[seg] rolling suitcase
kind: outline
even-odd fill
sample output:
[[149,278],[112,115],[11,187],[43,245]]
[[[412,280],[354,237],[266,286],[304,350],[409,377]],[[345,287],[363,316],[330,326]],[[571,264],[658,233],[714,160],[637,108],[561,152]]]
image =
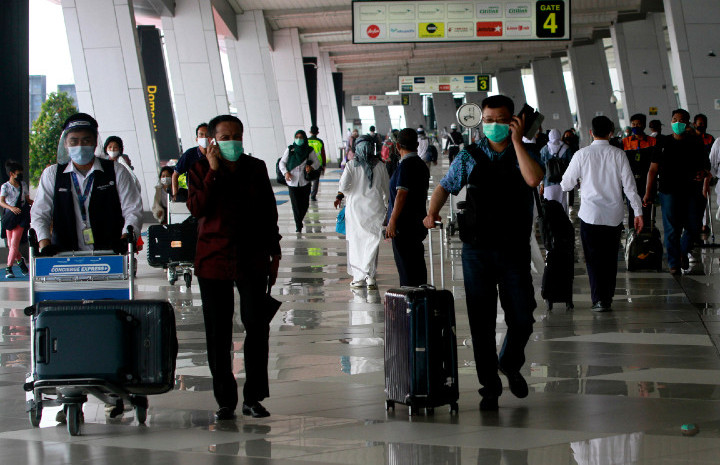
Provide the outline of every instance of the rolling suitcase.
[[[416,414],[421,407],[429,414],[433,412],[434,407],[449,404],[451,413],[457,413],[459,393],[458,385],[457,348],[455,329],[454,299],[450,290],[438,289],[431,286],[391,288],[385,295],[385,375],[386,409],[394,409],[395,402],[408,405],[410,415]],[[434,285],[432,238],[430,233],[429,242],[431,281]],[[441,226],[440,242],[441,282],[444,288],[444,276],[442,272],[443,244],[443,231]]]
[[575,254],[575,234],[573,226],[560,202],[553,200],[540,200],[539,194],[535,191],[540,227],[546,252],[546,265],[543,273],[541,289],[541,296],[544,300],[548,310],[552,310],[554,302],[564,302],[567,309],[574,309],[573,296],[574,268]]
[[188,219],[182,223],[162,225],[153,225],[148,228],[148,264],[153,267],[159,268],[166,267],[171,263],[194,263],[198,233],[198,227],[197,222],[193,219]]
[[662,239],[659,230],[654,227],[655,217],[655,207],[651,207],[651,224],[638,234],[632,229],[628,235],[625,251],[625,255],[627,271],[648,270],[662,271],[663,249]]
[[[104,300],[100,301],[45,301],[37,304],[36,321],[36,344],[35,354],[39,379],[99,378],[119,386],[130,394],[146,395],[163,393],[173,389],[175,365],[178,347],[173,307],[167,301],[157,300]],[[82,336],[77,335],[79,327],[83,329]],[[55,363],[45,363],[46,359]],[[56,359],[65,363],[57,363]]]

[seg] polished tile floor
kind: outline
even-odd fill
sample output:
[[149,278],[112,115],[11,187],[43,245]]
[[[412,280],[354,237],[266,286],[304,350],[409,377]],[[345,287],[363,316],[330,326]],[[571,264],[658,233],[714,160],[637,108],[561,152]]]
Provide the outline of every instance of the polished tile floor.
[[[621,261],[614,312],[603,314],[590,313],[589,286],[581,255],[576,265],[575,310],[546,310],[539,297],[540,275],[534,275],[538,300],[535,331],[528,346],[524,373],[532,391],[527,399],[515,399],[506,388],[497,413],[480,412],[460,265],[460,242],[454,235],[445,257],[448,266],[446,286],[455,293],[461,394],[459,416],[438,407],[433,416],[409,416],[403,405],[388,414],[384,408],[382,293],[398,283],[389,243],[381,246],[377,291],[350,291],[345,262],[346,242],[334,232],[336,210],[332,207],[339,171],[329,171],[323,181],[318,203],[312,203],[306,219],[307,232],[295,234],[289,202],[279,205],[283,255],[276,295],[284,304],[271,324],[270,355],[271,396],[265,403],[272,417],[216,423],[204,339],[199,290],[194,282],[190,290],[168,284],[162,271],[150,268],[141,255],[137,289],[140,298],[168,298],[175,306],[180,344],[175,390],[151,398],[147,425],[140,426],[129,411],[119,420],[106,420],[103,408],[95,399],[86,404],[81,436],[71,437],[53,421],[57,408],[46,408],[40,428],[31,428],[24,410],[23,380],[29,368],[29,325],[21,310],[28,301],[27,282],[19,280],[0,282],[0,463],[5,464],[306,464],[310,463],[359,464],[607,465],[616,464],[720,464],[720,287],[717,280],[719,254],[706,247],[692,274],[675,279],[667,273],[644,272],[626,273]],[[236,322],[234,369],[241,383],[244,377],[242,327]],[[681,436],[681,424],[698,424],[700,433],[693,437]],[[501,343],[506,327],[499,313],[496,340]],[[276,187],[278,200],[287,200],[287,191]],[[436,180],[441,176],[440,167],[432,168]]]

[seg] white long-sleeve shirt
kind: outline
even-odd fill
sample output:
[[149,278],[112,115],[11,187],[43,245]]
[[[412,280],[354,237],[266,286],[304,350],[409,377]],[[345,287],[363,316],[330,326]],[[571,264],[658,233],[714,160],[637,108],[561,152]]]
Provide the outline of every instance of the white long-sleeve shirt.
[[[57,170],[57,165],[50,165],[42,173],[35,200],[31,210],[31,226],[35,229],[39,241],[51,238],[51,234],[54,204],[54,192]],[[115,163],[115,181],[124,220],[123,231],[126,231],[128,226],[132,226],[136,234],[140,233],[143,224],[142,215],[142,202],[141,193],[127,169],[121,163]],[[71,183],[75,215],[78,246],[79,250],[93,250],[92,245],[86,245],[82,232],[85,227],[82,218],[74,183]],[[92,167],[87,173],[82,174],[71,161],[63,173],[75,172],[81,189],[84,191],[90,174],[96,170],[103,171],[100,161],[97,157]],[[85,210],[89,212],[90,199],[92,195],[92,188],[85,202]],[[93,222],[89,217],[88,221]]]
[[576,185],[578,180],[582,180],[580,193],[581,203],[578,217],[586,223],[596,225],[618,226],[622,223],[625,209],[622,193],[624,192],[635,212],[642,212],[642,202],[637,192],[636,185],[628,160],[624,151],[609,144],[608,140],[595,140],[592,144],[576,152],[563,176],[561,183],[562,191],[571,191]]
[[[710,162],[710,169],[712,176],[716,177],[720,177],[720,138],[716,138],[711,148],[709,156]],[[715,187],[716,197],[716,201],[720,207],[720,182],[718,182]],[[718,211],[718,215],[720,215],[720,208]]]
[[[290,170],[291,176],[290,180],[286,181],[288,186],[293,187],[302,187],[310,183],[310,181],[306,180],[304,174],[306,166],[309,162],[313,169],[319,169],[321,165],[316,153],[312,150],[309,154],[308,158],[299,165]],[[279,163],[279,167],[282,174],[284,175],[288,172],[287,168],[287,164],[289,153],[289,148],[286,148]]]

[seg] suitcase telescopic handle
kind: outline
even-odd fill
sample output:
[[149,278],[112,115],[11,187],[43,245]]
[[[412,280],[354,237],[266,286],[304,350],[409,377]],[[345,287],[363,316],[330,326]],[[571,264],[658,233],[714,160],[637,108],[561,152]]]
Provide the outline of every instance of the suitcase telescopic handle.
[[48,363],[49,359],[50,346],[49,341],[49,328],[35,328],[35,335],[34,346],[35,358],[36,362],[44,364]]
[[[440,232],[439,236],[440,270],[440,274],[441,288],[445,289],[444,272],[444,263],[443,259],[444,255],[444,238],[445,230],[441,221],[435,221],[435,226],[439,228]],[[430,284],[435,287],[434,265],[433,254],[434,256],[433,247],[433,236],[432,232],[435,228],[428,229],[428,248],[430,272]]]

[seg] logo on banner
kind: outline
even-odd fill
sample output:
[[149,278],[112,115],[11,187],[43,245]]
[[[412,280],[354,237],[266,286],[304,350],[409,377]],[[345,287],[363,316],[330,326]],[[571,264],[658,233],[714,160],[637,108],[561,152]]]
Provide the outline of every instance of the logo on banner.
[[507,21],[505,28],[505,32],[507,36],[531,36],[531,22],[515,22]]
[[391,24],[389,27],[389,34],[390,38],[401,39],[415,39],[417,32],[417,27],[413,24]]
[[451,90],[451,86],[446,84],[442,84],[440,85],[439,86],[439,91],[449,91]]
[[502,9],[500,4],[492,3],[481,3],[476,5],[476,12],[478,17],[502,17]]
[[66,275],[89,274],[109,274],[111,269],[109,264],[99,263],[101,264],[77,264],[53,265],[50,270],[50,275]]
[[368,36],[369,37],[374,39],[379,37],[381,33],[381,30],[379,26],[373,24],[367,27],[366,32]]
[[413,92],[413,85],[411,84],[403,84],[401,87],[401,92]]
[[506,17],[531,17],[530,4],[526,3],[508,3],[506,9]]
[[464,82],[467,83],[475,83],[476,78],[474,77],[476,76],[464,76]]
[[447,32],[447,37],[450,38],[473,37],[473,22],[462,22],[460,23],[448,23]]
[[501,21],[495,21],[491,22],[476,22],[476,31],[477,37],[493,37],[502,36],[503,24]]
[[439,38],[444,37],[444,23],[419,23],[419,38]]

